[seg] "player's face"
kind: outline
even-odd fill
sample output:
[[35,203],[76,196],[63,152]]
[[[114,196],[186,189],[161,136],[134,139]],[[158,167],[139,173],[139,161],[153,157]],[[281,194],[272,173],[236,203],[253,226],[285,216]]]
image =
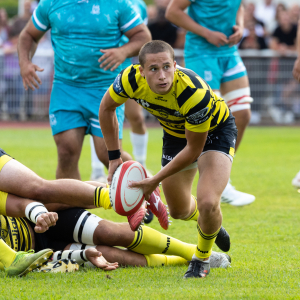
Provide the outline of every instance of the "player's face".
[[146,54],[146,61],[144,67],[140,66],[140,72],[143,77],[145,77],[148,84],[151,89],[154,93],[163,95],[168,93],[171,89],[173,84],[174,75],[176,67],[176,62],[172,58],[170,52],[162,52],[154,54]]

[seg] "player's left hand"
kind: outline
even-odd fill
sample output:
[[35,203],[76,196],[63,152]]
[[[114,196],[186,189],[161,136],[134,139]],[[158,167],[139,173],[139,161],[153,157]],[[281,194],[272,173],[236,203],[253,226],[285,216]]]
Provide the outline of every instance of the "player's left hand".
[[160,183],[156,181],[154,177],[150,177],[152,178],[147,178],[141,181],[137,182],[133,182],[128,186],[133,187],[137,187],[142,188],[145,198],[145,200],[149,200],[150,196],[152,193],[156,188],[159,184]]
[[297,58],[297,59],[294,64],[293,71],[293,75],[295,79],[299,82],[300,82],[300,58]]
[[48,213],[44,213],[38,216],[35,228],[34,229],[36,233],[43,233],[49,229],[49,227],[57,225],[56,224],[57,219],[58,221],[58,217],[57,213],[53,212],[46,212]]
[[235,25],[234,27],[233,25],[233,29],[234,33],[233,34],[229,36],[228,41],[229,39],[229,45],[232,46],[238,43],[241,39],[243,35],[243,28],[237,25]]
[[105,49],[107,50],[100,49],[100,53],[101,52],[105,54],[97,61],[102,64],[100,64],[100,68],[103,68],[105,71],[109,69],[112,71],[113,71],[120,65],[124,62],[127,57],[122,49],[123,48],[112,48],[110,49]]
[[103,257],[101,252],[94,248],[90,248],[85,251],[86,258],[91,262],[91,263],[97,267],[106,271],[109,271],[114,270],[119,267],[117,262],[113,263],[110,263]]

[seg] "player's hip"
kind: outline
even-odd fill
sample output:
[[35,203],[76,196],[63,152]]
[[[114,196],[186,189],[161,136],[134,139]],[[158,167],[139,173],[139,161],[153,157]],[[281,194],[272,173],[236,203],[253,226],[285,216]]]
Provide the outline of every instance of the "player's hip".
[[[209,132],[201,155],[209,151],[215,151],[222,152],[232,160],[233,160],[235,150],[235,146],[237,135],[237,129],[235,123],[235,119],[231,114],[226,121],[211,132]],[[165,131],[164,130],[163,143],[162,156],[161,163],[162,167],[163,167],[173,160],[177,154],[185,148],[187,144],[187,140],[184,138],[180,138],[173,136]],[[186,170],[197,167],[196,161],[193,164],[183,169]]]

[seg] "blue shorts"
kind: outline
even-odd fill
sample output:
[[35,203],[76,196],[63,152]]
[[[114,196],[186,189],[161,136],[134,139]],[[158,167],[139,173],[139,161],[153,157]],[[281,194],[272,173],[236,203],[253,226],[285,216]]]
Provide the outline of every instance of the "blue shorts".
[[[100,103],[106,91],[105,89],[91,89],[74,87],[61,82],[54,82],[53,84],[50,103],[49,114],[50,125],[52,130],[52,134],[55,135],[64,131],[81,127],[86,127],[86,134],[89,134],[103,138],[103,135],[100,127],[98,115]],[[117,108],[116,112],[119,125],[119,139],[122,139],[123,135],[124,109],[124,104]]]
[[186,58],[185,63],[186,68],[191,69],[207,82],[213,90],[219,90],[222,83],[234,80],[242,77],[247,75],[247,71],[241,58],[237,53],[235,55],[223,57],[208,57]]

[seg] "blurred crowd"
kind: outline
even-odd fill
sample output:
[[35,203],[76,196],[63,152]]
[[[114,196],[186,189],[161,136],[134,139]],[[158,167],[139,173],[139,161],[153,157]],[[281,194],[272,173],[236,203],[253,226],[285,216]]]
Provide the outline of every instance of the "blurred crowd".
[[[243,36],[239,44],[239,49],[254,49],[258,50],[269,49],[275,50],[283,57],[279,60],[275,58],[264,60],[265,68],[261,73],[267,84],[273,84],[278,91],[273,93],[274,103],[279,103],[280,107],[285,106],[288,111],[292,110],[290,100],[285,101],[281,99],[289,99],[299,92],[298,86],[291,78],[291,61],[283,62],[292,53],[296,53],[296,45],[297,27],[300,11],[300,6],[296,4],[287,6],[283,3],[275,4],[273,0],[262,0],[255,5],[251,0],[244,3],[244,29]],[[0,111],[2,120],[5,110],[11,118],[26,119],[36,114],[40,101],[34,99],[42,96],[48,99],[51,88],[52,59],[44,58],[40,63],[46,70],[40,75],[44,83],[39,91],[34,94],[30,91],[24,92],[19,70],[18,60],[16,55],[18,36],[30,18],[34,10],[38,4],[38,0],[24,2],[23,15],[8,19],[6,10],[0,6]],[[147,6],[148,16],[148,26],[153,39],[164,40],[177,49],[184,49],[186,31],[173,25],[165,17],[165,12],[170,0],[154,0],[152,4]],[[52,49],[49,31],[39,43],[38,50]],[[248,62],[244,60],[249,73],[255,67],[252,60]],[[180,65],[184,65],[182,56],[176,60]],[[258,83],[250,82],[252,86],[261,84],[261,79]],[[256,91],[261,95],[260,86]],[[47,110],[48,101],[44,105]],[[43,59],[37,56],[33,59]],[[278,74],[283,74],[282,79]],[[300,114],[300,102],[299,104],[299,116]]]

